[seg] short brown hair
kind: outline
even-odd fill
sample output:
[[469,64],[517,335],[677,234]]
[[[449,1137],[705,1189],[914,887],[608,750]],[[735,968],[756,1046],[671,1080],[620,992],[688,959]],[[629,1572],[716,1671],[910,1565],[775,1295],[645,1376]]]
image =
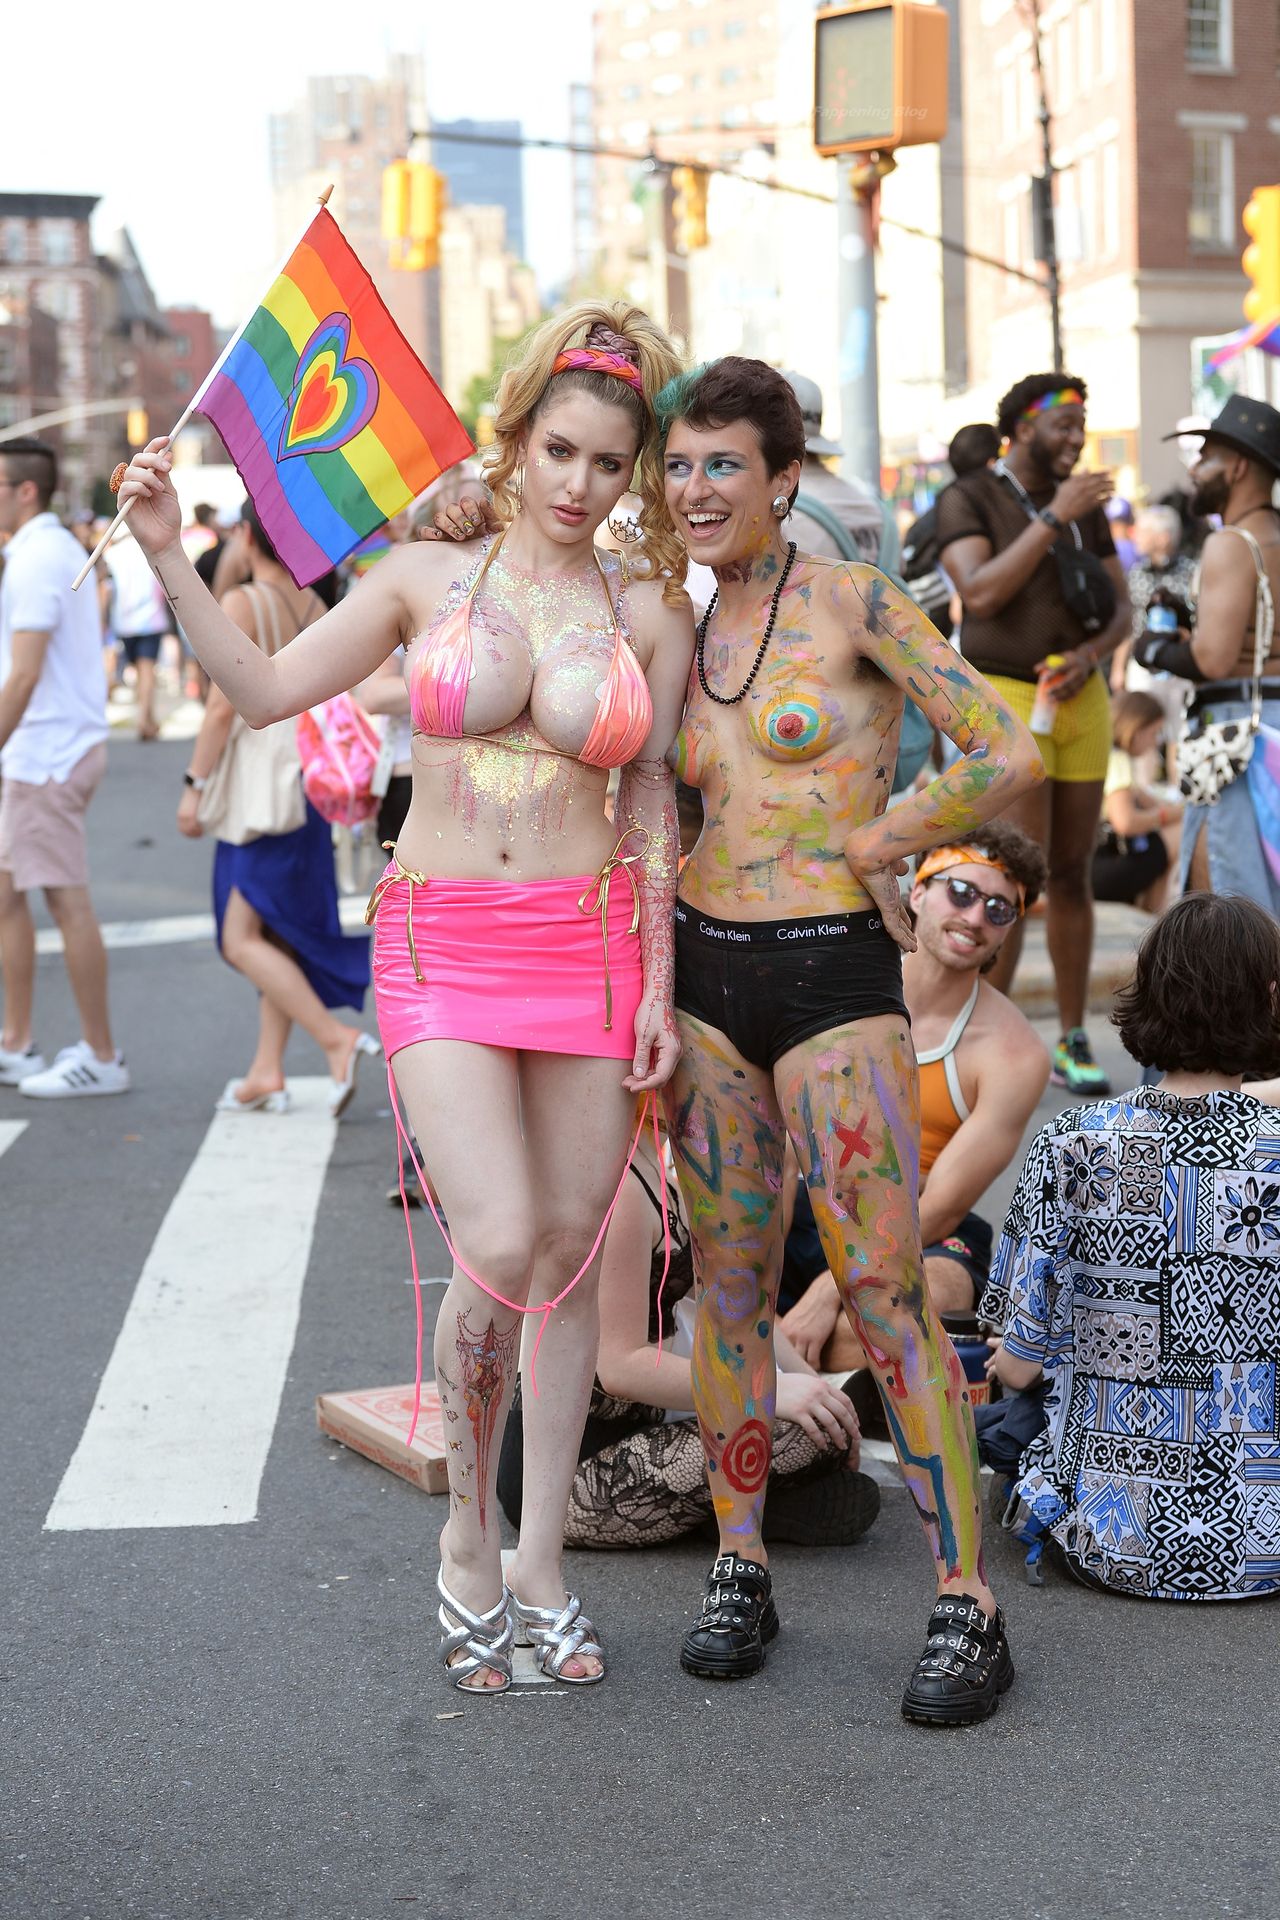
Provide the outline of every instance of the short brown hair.
[[35,485],[41,509],[48,508],[58,483],[57,455],[53,447],[47,443],[31,437],[18,437],[0,445],[0,459],[4,464],[5,476],[15,488],[28,480]]
[[1176,902],[1145,936],[1139,948],[1133,980],[1118,995],[1112,1019],[1129,1054],[1140,1064],[1167,1072],[1214,1072],[1268,1079],[1280,1072],[1280,926],[1264,909],[1242,896],[1193,893]]
[[[696,429],[721,428],[741,420],[750,425],[756,433],[768,473],[774,476],[794,461],[803,462],[805,455],[805,425],[797,397],[785,376],[759,359],[729,355],[692,369],[670,381],[656,398],[664,441],[671,425],[681,419]],[[793,506],[799,488],[798,482],[788,498]]]
[[1166,723],[1165,709],[1151,694],[1135,690],[1122,693],[1113,698],[1111,720],[1113,744],[1124,753],[1131,753],[1138,734],[1154,722]]
[[963,835],[948,838],[946,845],[961,848],[969,846],[995,860],[1024,891],[1024,910],[1032,907],[1043,891],[1047,875],[1046,858],[1040,846],[1024,831],[1006,820],[995,819]]

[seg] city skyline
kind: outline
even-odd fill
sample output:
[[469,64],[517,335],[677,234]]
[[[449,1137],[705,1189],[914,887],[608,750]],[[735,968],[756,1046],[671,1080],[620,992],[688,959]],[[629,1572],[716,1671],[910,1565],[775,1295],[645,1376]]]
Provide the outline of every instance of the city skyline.
[[[588,0],[565,0],[555,37],[531,30],[518,0],[494,0],[486,15],[483,47],[508,49],[500,69],[487,70],[474,43],[474,23],[433,6],[427,31],[405,33],[405,9],[386,0],[365,0],[360,41],[352,43],[349,11],[328,0],[309,8],[308,61],[298,63],[296,21],[236,0],[214,14],[215,27],[197,48],[199,84],[191,84],[193,42],[167,34],[162,45],[142,31],[103,41],[100,14],[80,3],[66,10],[73,39],[82,30],[94,38],[94,59],[66,63],[58,73],[56,118],[45,89],[23,89],[6,114],[3,173],[8,190],[97,194],[93,240],[101,250],[114,230],[126,226],[162,305],[205,306],[221,326],[236,326],[255,301],[277,259],[268,160],[268,117],[289,107],[310,74],[365,71],[378,76],[393,52],[422,52],[426,67],[429,111],[433,119],[518,119],[530,137],[568,138],[570,84],[591,77],[591,10]],[[526,240],[529,259],[544,290],[568,278],[573,268],[569,157],[533,152],[525,155]],[[15,17],[6,35],[10,71],[38,74],[48,66],[47,36],[30,15]],[[161,102],[152,134],[145,105],[152,98]],[[103,102],[125,102],[123,111],[109,119]],[[153,141],[163,164],[150,164],[146,141]]]

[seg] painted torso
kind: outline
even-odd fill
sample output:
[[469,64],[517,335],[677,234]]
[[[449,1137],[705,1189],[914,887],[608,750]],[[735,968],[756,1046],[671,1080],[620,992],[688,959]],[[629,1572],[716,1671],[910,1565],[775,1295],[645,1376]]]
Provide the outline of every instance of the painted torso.
[[[844,839],[853,828],[882,810],[891,785],[903,695],[873,663],[858,656],[846,622],[829,603],[830,565],[811,559],[797,563],[779,609],[770,649],[744,701],[728,708],[709,700],[693,673],[685,719],[673,756],[678,777],[701,790],[705,815],[704,830],[681,876],[682,897],[724,918],[766,919],[863,908],[869,903],[842,855]],[[704,654],[707,681],[718,692],[734,692],[749,670],[763,627],[763,619],[753,631],[736,635],[718,618],[709,631]]]

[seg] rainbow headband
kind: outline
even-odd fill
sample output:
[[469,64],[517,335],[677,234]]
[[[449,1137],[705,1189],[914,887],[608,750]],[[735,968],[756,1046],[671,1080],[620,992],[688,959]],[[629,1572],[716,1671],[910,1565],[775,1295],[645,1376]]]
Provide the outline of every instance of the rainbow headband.
[[603,373],[623,380],[643,396],[644,391],[642,378],[639,369],[621,355],[609,350],[584,348],[568,348],[559,353],[554,362],[552,371],[553,375],[569,370],[585,370]]
[[1019,911],[1025,908],[1025,889],[999,860],[975,846],[950,845],[935,848],[921,859],[915,877],[917,885],[960,865],[973,865],[989,867],[999,872],[1013,884],[1017,890]]
[[1071,386],[1045,394],[1025,408],[1021,416],[1022,419],[1029,419],[1061,406],[1072,405],[1085,406],[1084,398],[1080,391]]

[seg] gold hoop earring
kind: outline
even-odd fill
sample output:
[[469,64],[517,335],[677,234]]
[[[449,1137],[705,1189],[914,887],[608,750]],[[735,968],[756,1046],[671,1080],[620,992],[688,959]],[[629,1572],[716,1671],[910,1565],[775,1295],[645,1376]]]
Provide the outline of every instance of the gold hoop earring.
[[787,517],[791,510],[791,504],[787,497],[780,493],[774,497],[772,504],[772,510],[776,518],[781,520]]

